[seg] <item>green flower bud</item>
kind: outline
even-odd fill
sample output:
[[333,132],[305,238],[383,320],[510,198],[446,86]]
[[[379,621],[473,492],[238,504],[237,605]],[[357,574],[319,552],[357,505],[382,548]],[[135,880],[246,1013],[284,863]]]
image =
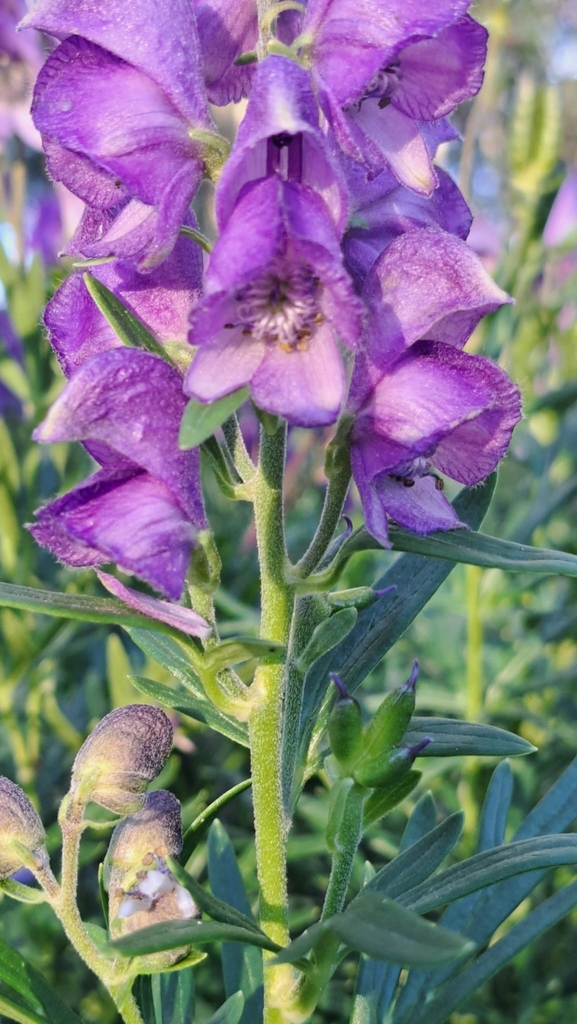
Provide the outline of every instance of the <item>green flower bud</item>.
[[48,866],[48,858],[45,846],[46,837],[42,822],[27,796],[16,784],[4,777],[0,777],[0,880],[5,880],[24,866],[32,868],[33,864],[42,869]]
[[363,740],[363,762],[369,762],[374,758],[380,759],[383,753],[398,744],[405,734],[415,707],[415,685],[418,673],[418,664],[415,660],[410,677],[406,683],[387,695],[364,731]]
[[348,770],[355,764],[362,750],[362,721],[360,705],[354,698],[349,695],[338,676],[331,673],[330,677],[340,693],[330,713],[327,726],[332,753],[341,768],[348,774]]
[[164,712],[152,706],[134,704],[117,708],[101,720],[80,748],[73,765],[71,793],[85,803],[92,801],[118,814],[131,814],[143,806],[145,789],[160,773],[166,762],[172,745],[173,727]]
[[333,591],[327,595],[327,601],[333,607],[339,609],[353,607],[359,609],[367,607],[374,603],[379,598],[395,590],[397,586],[392,586],[379,590],[374,590],[373,588],[364,586],[340,591]]
[[426,737],[416,745],[399,747],[384,752],[380,759],[376,757],[370,760],[364,760],[357,764],[353,772],[353,776],[356,782],[368,788],[385,788],[397,786],[404,776],[408,774],[416,757],[431,741],[431,737]]
[[[177,857],[182,849],[181,809],[178,801],[170,792],[159,790],[147,794],[144,807],[117,825],[112,835],[104,867],[104,881],[109,893],[110,934],[112,939],[162,922],[200,917],[200,912],[186,889],[179,885],[166,866],[166,856]],[[143,957],[148,969],[161,970],[171,966],[189,953],[189,946]]]

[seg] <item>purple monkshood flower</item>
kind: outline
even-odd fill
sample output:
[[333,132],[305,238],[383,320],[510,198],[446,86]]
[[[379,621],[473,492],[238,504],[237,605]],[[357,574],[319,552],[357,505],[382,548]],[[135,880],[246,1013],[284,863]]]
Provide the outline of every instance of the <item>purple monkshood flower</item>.
[[30,529],[36,540],[61,560],[71,566],[96,566],[110,561],[142,579],[171,600],[180,598],[197,531],[206,528],[200,482],[198,450],[180,451],[178,445],[179,428],[186,403],[179,373],[156,356],[135,349],[115,348],[87,360],[73,376],[34,435],[42,444],[63,441],[83,441],[102,466],[92,477],[38,511],[36,523]]
[[[22,23],[63,39],[46,63],[37,80],[32,108],[33,120],[42,135],[49,171],[96,212],[93,238],[85,227],[79,239],[84,257],[115,256],[138,259],[140,269],[148,269],[163,260],[171,249],[203,174],[202,147],[193,134],[212,129],[201,72],[199,46],[193,10],[187,0],[132,0],[129,19],[123,0],[107,0],[105,7],[88,0],[40,0]],[[108,213],[107,230],[102,230]]]
[[394,240],[374,264],[363,291],[367,317],[351,385],[349,408],[355,415],[351,433],[351,461],[368,528],[384,545],[388,545],[388,517],[419,534],[461,525],[442,491],[435,469],[468,486],[480,482],[495,468],[507,448],[513,428],[521,416],[519,391],[502,370],[487,359],[460,351],[482,316],[510,300],[492,281],[476,255],[458,237],[429,228],[410,231]]
[[439,228],[464,240],[467,238],[472,222],[472,215],[457,186],[443,169],[437,167],[438,184],[430,197],[423,197],[399,184],[391,172],[385,171],[372,180],[367,182],[362,166],[347,159],[347,179],[350,189],[352,211],[348,229],[342,241],[346,267],[361,291],[367,275],[376,260],[393,240],[406,232],[425,227]]
[[360,493],[367,529],[385,546],[389,546],[388,518],[418,534],[463,526],[442,491],[442,482],[436,470],[468,486],[479,483],[495,468],[507,449],[513,428],[521,417],[519,390],[502,369],[487,359],[462,352],[450,345],[432,341],[421,341],[414,344],[383,373],[356,415],[351,435],[351,460],[354,478]]
[[338,238],[323,200],[308,188],[273,176],[251,186],[239,198],[234,211],[213,250],[205,279],[205,296],[194,310],[189,341],[199,346],[185,380],[185,392],[202,402],[211,402],[249,383],[255,403],[267,412],[285,417],[291,423],[309,427],[329,424],[337,419],[344,396],[345,376],[335,332],[348,347],[355,347],[360,331],[360,306],[343,266]]
[[[186,342],[191,309],[201,296],[202,260],[200,249],[189,239],[181,237],[168,257],[159,267],[147,274],[140,274],[131,262],[119,260],[89,268],[92,275],[114,293],[131,312],[140,319],[160,343]],[[44,318],[50,341],[65,375],[69,377],[88,359],[109,349],[121,347],[122,343],[114,330],[95,304],[86,287],[81,273],[74,273],[64,282],[47,305]]]
[[379,0],[310,0],[301,33],[319,93],[320,102],[341,147],[356,160],[362,163],[373,177],[388,166],[401,183],[423,195],[430,195],[437,181],[422,133],[423,124],[445,117],[462,101],[475,95],[482,83],[487,31],[466,14],[467,0],[433,0],[429,4]]
[[347,221],[348,197],[343,174],[319,126],[319,112],[309,72],[288,58],[272,55],[259,63],[254,74],[248,107],[229,158],[221,174],[216,192],[215,205],[218,225],[221,230],[230,217],[239,194],[246,184],[274,174],[290,181],[306,184],[323,198],[335,222],[338,233],[342,235]]

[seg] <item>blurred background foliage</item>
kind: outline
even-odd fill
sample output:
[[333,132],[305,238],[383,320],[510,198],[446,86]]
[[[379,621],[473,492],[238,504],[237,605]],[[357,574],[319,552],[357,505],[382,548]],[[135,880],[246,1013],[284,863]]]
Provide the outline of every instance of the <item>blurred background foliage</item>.
[[[455,115],[463,141],[446,146],[440,158],[461,186],[476,216],[470,241],[498,281],[517,301],[484,321],[468,348],[498,358],[523,389],[525,415],[500,471],[497,494],[484,528],[497,536],[577,552],[577,156],[577,8],[571,0],[521,0],[497,4],[483,0],[472,13],[492,30],[486,81],[478,98]],[[417,713],[462,716],[515,730],[540,748],[535,755],[515,761],[512,831],[577,753],[577,581],[458,566],[360,692],[367,710],[374,710],[384,691],[403,682],[415,657],[420,661]],[[78,446],[39,447],[30,435],[63,384],[41,326],[42,307],[72,266],[57,259],[58,248],[79,213],[75,203],[47,184],[36,137],[26,113],[31,84],[48,41],[10,44],[1,37],[0,72],[0,580],[88,594],[100,591],[92,572],[65,570],[36,546],[24,528],[36,506],[86,476],[90,461]],[[122,631],[0,609],[0,772],[17,781],[41,810],[54,849],[58,847],[56,816],[74,754],[89,729],[112,707],[142,699],[128,679],[132,673],[170,683],[167,673],[146,659]],[[518,957],[450,1018],[452,1024],[573,1024],[577,1013],[577,975],[574,966],[577,918],[574,912]],[[114,1009],[67,944],[48,907],[16,904],[2,898],[0,935],[32,960],[87,1023],[115,1021]],[[396,851],[410,809],[426,789],[432,790],[440,819],[462,805],[467,823],[457,856],[473,853],[477,816],[494,763],[428,758],[421,785],[402,806],[369,831],[359,854],[355,882],[359,883],[364,858],[380,866]],[[185,825],[210,801],[249,774],[247,752],[189,718],[178,719],[175,750],[157,786],[172,789],[182,801]],[[223,586],[217,598],[224,633],[258,628],[258,584],[249,506],[223,500],[206,467],[207,505],[223,558]],[[327,794],[320,779],[311,780],[302,798],[289,845],[292,928],[297,931],[316,919],[330,864],[324,852]],[[300,555],[313,531],[322,501],[324,443],[331,434],[293,430],[286,478],[290,553]],[[243,793],[222,814],[254,903],[256,896],[249,793]],[[89,833],[83,845],[80,907],[86,916],[100,922],[96,869],[105,852],[104,840]],[[319,1024],[339,1024],[349,1019],[354,965],[346,960],[315,1017]],[[196,971],[200,1018],[220,1003],[223,989],[216,949]],[[341,586],[369,585],[395,555],[367,551],[349,564]],[[515,920],[570,879],[570,869],[558,869],[515,911]],[[194,872],[203,879],[207,852],[202,844],[195,853]],[[256,422],[248,411],[244,424],[248,440],[256,441]],[[360,509],[353,494],[348,511],[357,525]]]

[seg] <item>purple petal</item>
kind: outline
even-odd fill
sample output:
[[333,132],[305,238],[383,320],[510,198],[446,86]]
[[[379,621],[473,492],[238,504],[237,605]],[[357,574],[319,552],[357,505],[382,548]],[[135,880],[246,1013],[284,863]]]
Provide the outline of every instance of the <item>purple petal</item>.
[[276,345],[269,345],[261,365],[252,378],[251,388],[254,401],[262,409],[273,414],[282,416],[293,424],[309,427],[328,425],[336,421],[344,398],[345,382],[342,360],[330,327],[324,325],[318,329],[306,350],[286,352]]
[[399,182],[423,196],[429,196],[438,183],[426,144],[415,121],[395,108],[392,103],[384,109],[379,108],[379,101],[375,99],[367,99],[358,110],[350,109],[347,114],[367,140],[371,140],[371,151],[377,151],[377,155],[369,160],[365,160],[372,174],[379,173],[386,167],[390,168]]
[[22,341],[15,331],[10,318],[6,310],[0,309],[0,341],[4,350],[11,359],[23,365],[24,355]]
[[194,13],[188,0],[131,0],[128,17],[125,0],[106,0],[102,3],[86,0],[38,0],[24,19],[21,27],[34,27],[61,40],[68,36],[81,36],[128,62],[151,78],[168,97],[187,121],[209,127],[210,123],[206,108],[206,98],[202,80],[200,54]]
[[[430,197],[425,198],[398,184],[387,172],[366,183],[356,182],[362,173],[360,166],[356,163],[359,173],[352,178],[355,183],[356,210],[353,225],[357,219],[360,225],[351,227],[344,237],[343,246],[347,267],[358,284],[362,285],[368,272],[378,257],[392,240],[408,231],[423,227],[438,227],[463,239],[467,238],[472,222],[472,215],[457,186],[445,171],[437,167],[439,184]],[[379,184],[380,180],[383,192],[379,196]]]
[[104,587],[111,593],[133,609],[144,615],[167,624],[184,633],[205,639],[211,634],[212,629],[205,619],[190,609],[171,603],[166,602],[134,590],[125,586],[113,576],[101,571],[97,571],[97,576]]
[[181,597],[196,532],[162,482],[144,473],[121,480],[100,472],[72,491],[37,511],[37,523],[29,528],[38,543],[48,548],[59,559],[71,566],[92,566],[106,562],[113,562],[126,571],[133,573],[174,601]]
[[[212,402],[248,384],[262,362],[265,350],[264,343],[252,337],[244,337],[242,328],[230,329],[223,328],[222,324],[227,322],[225,307],[221,302],[214,307],[215,317],[220,325],[204,344],[200,345],[186,376],[184,388],[186,394],[202,402]],[[196,336],[194,329],[190,336],[193,343]],[[204,318],[205,325],[209,318]]]
[[431,229],[421,229],[406,233],[391,243],[375,264],[368,277],[363,294],[368,310],[364,341],[370,357],[380,365],[387,365],[406,347],[423,337],[462,347],[481,318],[511,300],[490,278],[478,257],[464,242],[447,233]]
[[179,374],[164,361],[148,353],[133,349],[117,348],[94,357],[80,366],[34,434],[35,439],[43,443],[67,440],[103,442],[163,482],[195,525],[202,527],[205,523],[199,479],[199,458],[197,450],[179,452],[178,439],[180,424],[186,403]]
[[[221,174],[216,195],[217,224],[222,228],[229,218],[237,198],[246,183],[265,177],[270,170],[269,165],[271,154],[277,157],[280,169],[286,159],[286,176],[298,182],[305,182],[322,197],[331,213],[340,234],[344,229],[347,217],[347,195],[342,173],[319,126],[317,103],[313,94],[310,74],[292,60],[279,56],[269,56],[259,64],[254,75],[250,100],[230,157]],[[287,143],[280,148],[269,140],[286,139]]]
[[394,58],[402,47],[425,36],[432,36],[453,22],[468,6],[467,0],[433,0],[425,5],[419,0],[309,0],[302,30],[304,34],[312,35],[314,40],[310,52],[316,75],[330,87],[339,105],[344,108],[359,99],[373,76]]
[[257,9],[255,0],[193,0],[202,55],[204,76],[210,102],[220,106],[239,101],[249,93],[251,81],[255,69],[253,65],[235,67],[234,62],[237,57],[256,48],[258,33]]
[[122,343],[111,326],[98,309],[89,294],[81,275],[71,275],[57,291],[46,307],[44,315],[44,322],[47,329],[50,343],[56,354],[64,374],[68,377],[89,358],[115,347],[122,347]]
[[81,38],[70,38],[60,45],[49,58],[37,79],[32,110],[34,121],[44,137],[75,153],[91,159],[98,168],[119,179],[130,192],[146,204],[154,205],[159,191],[178,174],[184,164],[197,162],[194,146],[188,134],[188,124],[157,84],[141,71],[105,50]]
[[464,16],[433,38],[421,40],[399,53],[400,79],[390,103],[412,119],[428,121],[441,118],[451,112],[460,103],[473,97],[479,90],[482,84],[488,34],[485,28],[468,16]]
[[[376,500],[380,502],[389,517],[402,526],[418,534],[426,534],[438,530],[447,530],[463,527],[454,510],[442,492],[436,488],[434,479],[430,477],[418,478],[412,487],[407,487],[387,475],[377,479],[373,485]],[[371,526],[367,521],[369,532],[373,533]]]
[[543,241],[546,247],[553,248],[562,245],[577,229],[577,170],[571,169],[561,185],[554,201],[543,232]]
[[493,470],[505,452],[514,426],[521,417],[519,390],[502,370],[485,358],[461,352],[450,346],[420,341],[382,377],[357,418],[353,428],[353,443],[358,447],[364,474],[369,481],[386,474],[412,480],[428,471],[426,465],[419,469],[419,461],[432,464],[452,478],[468,485],[476,484]]

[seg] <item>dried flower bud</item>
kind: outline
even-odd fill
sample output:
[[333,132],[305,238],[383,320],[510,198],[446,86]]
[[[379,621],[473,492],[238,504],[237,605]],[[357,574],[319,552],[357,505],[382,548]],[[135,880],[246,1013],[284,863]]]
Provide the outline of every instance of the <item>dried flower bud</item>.
[[24,866],[30,866],[25,859],[28,854],[39,867],[45,867],[47,863],[47,854],[45,848],[45,832],[42,822],[27,796],[16,784],[4,777],[0,777],[0,880],[4,880]]
[[173,726],[163,711],[149,705],[133,704],[117,708],[101,720],[80,748],[73,765],[72,792],[84,802],[92,801],[118,814],[131,814],[143,806],[145,789],[160,773],[166,762],[172,745]]
[[[159,790],[148,794],[143,808],[117,825],[112,835],[105,863],[105,883],[109,892],[109,913],[111,938],[167,921],[199,917],[200,913],[189,892],[178,883],[164,863],[167,856],[177,857],[182,848],[182,838],[180,804],[172,794],[166,791]],[[186,956],[190,948],[185,947],[145,957],[147,964],[159,970],[166,968]]]

